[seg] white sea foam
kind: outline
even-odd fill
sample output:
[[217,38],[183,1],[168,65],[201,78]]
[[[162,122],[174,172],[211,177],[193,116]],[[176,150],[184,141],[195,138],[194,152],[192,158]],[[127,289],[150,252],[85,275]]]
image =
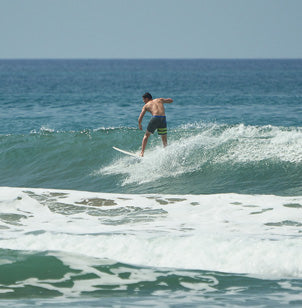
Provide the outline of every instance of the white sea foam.
[[249,126],[245,126],[241,124],[226,130],[221,137],[227,141],[232,140],[238,140],[232,148],[225,155],[221,157],[221,161],[226,160],[233,160],[243,162],[269,160],[277,160],[285,162],[300,163],[302,162],[302,128],[294,128],[288,129],[269,126],[259,127]]
[[1,225],[1,233],[0,248],[20,250],[53,251],[60,253],[82,254],[88,257],[114,260],[126,263],[147,266],[208,270],[238,273],[245,273],[269,278],[276,277],[302,277],[302,258],[296,257],[302,254],[301,234],[302,230],[302,197],[284,197],[264,195],[247,195],[229,194],[207,195],[133,195],[94,193],[75,191],[59,191],[40,189],[4,188],[0,189]]
[[55,130],[46,126],[41,126],[41,127],[38,131],[35,129],[30,131],[31,134],[37,134],[50,133],[54,133],[55,131]]
[[278,162],[285,162],[298,164],[302,163],[302,128],[282,128],[270,126],[246,126],[242,124],[233,126],[195,124],[191,126],[186,125],[180,128],[184,131],[181,138],[175,139],[170,139],[168,147],[163,150],[161,146],[151,147],[147,148],[144,159],[135,161],[131,158],[123,156],[97,172],[103,174],[116,174],[125,176],[123,184],[137,183],[141,184],[155,181],[160,178],[165,177],[173,177],[191,172],[203,170],[204,166],[210,164],[219,164],[228,163],[230,164],[255,163],[263,161]]

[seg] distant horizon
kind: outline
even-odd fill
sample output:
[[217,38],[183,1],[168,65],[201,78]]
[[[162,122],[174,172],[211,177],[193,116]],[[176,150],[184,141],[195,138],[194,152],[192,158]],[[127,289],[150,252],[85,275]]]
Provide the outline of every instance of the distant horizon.
[[71,58],[73,57],[67,58],[42,58],[35,57],[37,58],[0,58],[0,61],[10,60],[14,61],[15,60],[25,60],[23,61],[30,60],[302,60],[302,56],[301,58],[289,58],[291,57],[285,58],[287,57],[281,58],[283,57],[277,58],[264,58],[266,57],[260,58],[238,58],[186,58]]

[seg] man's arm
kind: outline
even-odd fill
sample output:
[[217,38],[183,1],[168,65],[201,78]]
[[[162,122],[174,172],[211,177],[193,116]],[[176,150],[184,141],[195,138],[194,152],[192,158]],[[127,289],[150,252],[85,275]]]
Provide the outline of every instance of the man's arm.
[[141,113],[138,119],[138,121],[139,129],[142,130],[142,124],[141,123],[144,116],[147,110],[146,111],[145,105],[142,109]]
[[173,101],[173,99],[169,98],[164,99],[166,98],[160,98],[161,102],[164,103],[172,103]]

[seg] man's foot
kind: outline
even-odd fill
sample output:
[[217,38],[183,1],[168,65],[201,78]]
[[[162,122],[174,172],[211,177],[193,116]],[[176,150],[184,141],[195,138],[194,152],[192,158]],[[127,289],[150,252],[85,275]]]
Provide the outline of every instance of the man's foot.
[[141,152],[139,156],[142,157],[144,156],[144,152]]

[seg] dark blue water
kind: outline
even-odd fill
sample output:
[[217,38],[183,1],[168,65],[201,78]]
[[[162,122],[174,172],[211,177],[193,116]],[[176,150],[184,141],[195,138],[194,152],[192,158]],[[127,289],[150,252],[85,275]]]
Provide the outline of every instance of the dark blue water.
[[0,101],[2,109],[0,133],[28,133],[32,130],[37,130],[46,125],[55,130],[74,131],[104,127],[137,127],[136,122],[142,104],[141,95],[147,90],[155,97],[173,97],[174,103],[168,111],[170,127],[197,121],[215,122],[233,124],[242,123],[251,125],[301,126],[301,115],[302,61],[298,60],[35,60],[0,61]]

